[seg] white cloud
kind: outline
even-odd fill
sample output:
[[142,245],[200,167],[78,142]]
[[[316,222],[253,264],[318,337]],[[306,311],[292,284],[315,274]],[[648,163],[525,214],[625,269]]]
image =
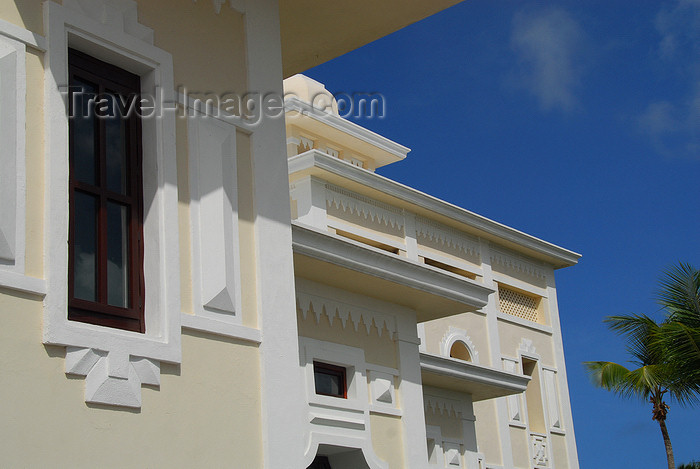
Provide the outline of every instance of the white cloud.
[[568,12],[559,8],[549,8],[532,12],[521,12],[515,15],[511,35],[511,46],[518,57],[517,85],[527,90],[537,98],[542,108],[546,110],[559,109],[567,112],[577,107],[576,91],[580,83],[580,67],[577,61],[577,56],[583,41],[584,35],[581,28]]
[[638,118],[640,129],[648,135],[657,151],[666,156],[683,156],[700,157],[700,0],[679,0],[670,8],[662,8],[656,16],[654,23],[660,36],[658,48],[659,57],[663,62],[666,69],[675,74],[679,90],[686,89],[684,98],[673,102],[664,99],[652,101]]

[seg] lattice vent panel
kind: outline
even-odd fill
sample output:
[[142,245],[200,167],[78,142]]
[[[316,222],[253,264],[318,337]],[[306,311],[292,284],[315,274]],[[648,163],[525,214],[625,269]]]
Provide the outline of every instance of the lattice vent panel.
[[534,322],[538,322],[538,299],[504,287],[499,286],[499,303],[500,309],[503,313],[511,315]]

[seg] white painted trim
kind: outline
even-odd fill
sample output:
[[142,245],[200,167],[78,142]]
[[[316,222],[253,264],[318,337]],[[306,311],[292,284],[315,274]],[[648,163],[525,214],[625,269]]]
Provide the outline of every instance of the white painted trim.
[[458,341],[463,343],[467,348],[470,354],[471,362],[477,364],[479,363],[478,352],[471,339],[467,334],[467,331],[453,326],[449,326],[448,329],[443,336],[440,343],[441,354],[446,357],[450,357],[451,347]]
[[0,35],[4,36],[23,43],[27,46],[31,47],[40,51],[46,51],[46,39],[42,36],[7,21],[0,19]]
[[193,295],[194,314],[224,323],[241,324],[241,284],[238,215],[237,161],[236,148],[237,129],[234,125],[205,117],[197,116],[188,118],[189,167],[190,185],[190,211]]
[[[304,467],[311,463],[316,455],[319,444],[330,444],[343,447],[361,449],[366,460],[371,468],[389,468],[386,464],[377,457],[372,446],[369,414],[371,405],[369,397],[368,374],[363,349],[308,338],[300,336],[299,341],[300,359],[306,396],[308,416],[305,432],[306,452],[304,459]],[[347,380],[347,399],[338,398],[316,394],[315,390],[313,364],[314,360],[345,367]],[[376,406],[374,397],[371,402]]]
[[285,114],[294,111],[328,125],[342,132],[379,148],[401,159],[405,158],[410,149],[386,138],[337,115],[323,111],[314,107],[310,104],[300,100],[295,97],[288,97],[285,101]]
[[492,271],[493,280],[497,283],[502,285],[507,288],[512,287],[515,289],[535,295],[542,298],[547,298],[547,292],[546,288],[536,286],[531,284],[501,273],[499,272]]
[[26,53],[25,44],[0,35],[0,112],[0,165],[1,169],[0,174],[0,272],[5,271],[17,274],[24,274],[25,259],[26,185],[25,157],[26,137],[25,125],[26,117]]
[[[451,219],[463,225],[471,232],[481,236],[496,237],[506,242],[516,244],[525,250],[545,259],[556,268],[575,265],[581,255],[547,242],[484,217],[374,173],[351,165],[317,150],[312,150],[292,157],[288,161],[290,174],[315,168],[325,171],[394,197],[406,203],[414,205]],[[482,261],[486,258],[482,251]]]
[[[146,211],[144,215],[144,271],[146,283],[145,312],[147,333],[141,334],[67,320],[68,206],[68,120],[66,103],[59,90],[68,83],[68,68],[67,53],[69,45],[115,64],[141,76],[142,90],[155,96],[156,91],[163,93],[163,102],[174,101],[172,56],[148,42],[152,37],[152,31],[136,23],[136,3],[105,0],[89,3],[90,11],[100,22],[87,15],[74,0],[64,0],[64,6],[49,1],[44,4],[44,19],[47,41],[47,52],[45,56],[45,114],[46,136],[45,263],[47,279],[47,292],[44,304],[44,320],[43,343],[68,346],[73,350],[84,349],[100,350],[108,354],[113,365],[125,370],[133,357],[177,363],[181,362],[180,302],[177,198],[177,179],[174,116],[166,112],[159,119],[142,119],[143,149],[143,187]],[[104,386],[118,386],[116,381],[104,378]],[[115,399],[111,404],[124,405],[121,400]],[[86,399],[90,397],[86,386]]]
[[294,252],[384,279],[422,291],[431,293],[478,308],[485,305],[491,290],[469,279],[435,269],[427,269],[425,265],[395,255],[354,241],[293,223],[292,227]]
[[181,318],[181,328],[188,329],[211,333],[217,335],[249,342],[256,344],[260,344],[262,339],[260,330],[238,324],[235,324],[206,317],[196,316],[192,314],[182,313]]
[[497,314],[497,318],[498,320],[518,325],[524,327],[549,335],[553,335],[553,330],[551,326],[541,324],[537,323],[498,311]]
[[45,280],[14,273],[12,272],[0,270],[0,289],[7,289],[42,297],[46,295],[46,284]]

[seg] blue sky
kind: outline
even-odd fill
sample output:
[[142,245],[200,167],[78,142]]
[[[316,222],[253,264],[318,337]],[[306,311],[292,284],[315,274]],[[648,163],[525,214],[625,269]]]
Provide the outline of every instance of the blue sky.
[[[601,323],[608,314],[642,312],[662,317],[653,299],[660,270],[681,260],[700,266],[698,238],[700,224],[700,1],[563,1],[556,3],[476,0],[463,3],[305,73],[335,92],[380,92],[386,97],[387,112],[384,119],[359,119],[358,123],[413,149],[406,160],[377,171],[386,176],[533,235],[583,254],[580,264],[557,272],[558,294],[579,459],[583,468],[659,468],[667,463],[660,433],[648,403],[625,401],[592,386],[580,363],[587,360],[626,361],[623,343]],[[700,408],[685,409],[671,403],[668,423],[677,463],[700,459]]]

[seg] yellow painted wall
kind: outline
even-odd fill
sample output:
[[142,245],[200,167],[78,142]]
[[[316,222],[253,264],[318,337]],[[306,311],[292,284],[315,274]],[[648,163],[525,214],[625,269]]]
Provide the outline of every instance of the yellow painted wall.
[[46,461],[52,461],[51,467],[238,467],[259,468],[262,457],[260,417],[258,348],[194,332],[183,333],[183,362],[181,366],[163,365],[160,388],[142,387],[143,406],[140,411],[97,405],[87,405],[84,401],[84,378],[67,377],[64,372],[64,348],[41,345],[42,303],[22,295],[2,294],[0,300],[0,372],[1,378],[0,395],[0,467],[46,467]]
[[529,436],[527,433],[526,429],[510,426],[510,432],[513,455],[514,466],[518,468],[531,468],[529,456]]
[[498,465],[502,465],[502,446],[497,424],[498,418],[495,400],[486,400],[473,403],[473,409],[476,420],[476,432],[479,449],[485,456],[487,463]]
[[370,425],[372,436],[372,442],[375,453],[379,458],[388,463],[390,469],[400,469],[404,468],[403,457],[404,452],[403,447],[402,425],[401,418],[385,415],[370,414]]
[[569,467],[568,455],[567,450],[566,440],[566,436],[563,435],[553,434],[550,433],[548,436],[552,451],[550,454],[552,454],[554,460],[554,464],[557,469],[564,469]]

